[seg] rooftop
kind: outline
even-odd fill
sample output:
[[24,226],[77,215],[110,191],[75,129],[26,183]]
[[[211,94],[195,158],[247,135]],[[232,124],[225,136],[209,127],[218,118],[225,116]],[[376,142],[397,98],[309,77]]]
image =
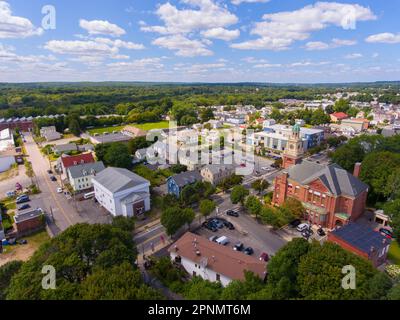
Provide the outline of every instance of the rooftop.
[[343,240],[349,244],[368,254],[372,248],[379,250],[383,248],[387,245],[387,241],[386,237],[380,234],[380,232],[376,231],[369,227],[365,225],[357,223],[350,223],[346,225],[331,232],[335,236]]
[[105,167],[102,161],[97,161],[99,162],[81,164],[79,165],[69,167],[68,170],[72,178],[79,178],[86,175],[95,175],[105,169]]
[[65,169],[66,168],[76,165],[86,163],[94,163],[95,161],[93,157],[92,153],[86,153],[82,154],[73,156],[65,156],[61,157],[61,161]]
[[168,179],[173,179],[179,187],[182,187],[188,184],[194,183],[194,182],[203,180],[202,179],[202,177],[199,172],[200,171],[194,170],[196,171],[189,171],[180,173],[173,176]]
[[135,187],[139,185],[146,184],[150,185],[150,182],[146,179],[124,168],[108,167],[95,176],[91,181],[95,181],[107,189],[111,192],[115,193],[123,190]]
[[345,195],[355,197],[361,193],[368,190],[368,186],[360,180],[336,164],[323,165],[305,160],[299,164],[289,168],[287,172],[290,179],[294,180],[305,186],[318,178],[332,194],[336,196]]
[[262,279],[264,279],[266,275],[266,263],[240,252],[232,250],[232,248],[221,245],[211,241],[205,238],[189,232],[187,232],[182,237],[169,247],[169,252],[176,252],[180,256],[201,265],[202,263],[206,262],[208,268],[231,279],[240,280],[244,280],[244,271],[250,271],[257,275]]

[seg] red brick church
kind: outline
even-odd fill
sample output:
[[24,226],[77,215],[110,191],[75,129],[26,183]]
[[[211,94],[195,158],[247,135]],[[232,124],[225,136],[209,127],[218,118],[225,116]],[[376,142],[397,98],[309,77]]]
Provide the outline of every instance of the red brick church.
[[307,160],[301,160],[303,151],[299,147],[299,129],[294,127],[292,136],[284,153],[283,158],[283,166],[285,169],[282,174],[275,178],[275,182],[273,198],[273,204],[278,206],[284,203],[287,198],[291,197],[301,201],[307,212],[304,218],[313,224],[332,229],[338,226],[344,225],[351,221],[354,221],[364,213],[365,209],[368,190],[368,186],[357,178],[360,170],[360,164],[356,164],[354,176],[336,164],[321,165]]

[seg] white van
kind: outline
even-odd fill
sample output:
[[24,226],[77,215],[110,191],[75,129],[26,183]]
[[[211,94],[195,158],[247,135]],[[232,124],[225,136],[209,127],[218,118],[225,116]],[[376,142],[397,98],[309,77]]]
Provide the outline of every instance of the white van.
[[216,244],[217,243],[225,246],[226,245],[229,243],[229,239],[225,236],[222,236],[215,240]]
[[93,192],[95,191],[84,194],[84,199],[89,199],[95,196],[95,192]]

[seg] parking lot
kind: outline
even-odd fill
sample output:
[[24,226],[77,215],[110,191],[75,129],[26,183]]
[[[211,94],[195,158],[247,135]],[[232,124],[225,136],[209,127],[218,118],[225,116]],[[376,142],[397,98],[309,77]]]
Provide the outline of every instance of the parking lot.
[[235,228],[234,230],[230,230],[226,227],[221,228],[214,232],[204,227],[198,228],[195,232],[200,235],[209,239],[213,236],[219,236],[217,237],[226,236],[230,242],[226,245],[233,250],[233,246],[239,242],[243,243],[244,248],[250,247],[254,250],[253,257],[258,258],[263,251],[270,256],[276,253],[280,248],[286,244],[286,241],[277,234],[273,232],[267,227],[258,223],[251,217],[244,213],[240,213],[239,217],[230,217],[225,214],[217,216],[232,223]]
[[99,224],[112,223],[112,216],[102,207],[91,198],[86,200],[79,201],[75,201],[72,197],[69,201],[71,205],[75,207],[78,214],[84,221],[90,224],[101,223]]

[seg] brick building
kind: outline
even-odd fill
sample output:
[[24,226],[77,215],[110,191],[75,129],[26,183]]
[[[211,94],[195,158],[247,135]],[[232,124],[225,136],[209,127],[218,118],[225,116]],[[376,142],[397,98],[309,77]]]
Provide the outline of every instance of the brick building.
[[[368,190],[368,186],[357,178],[336,164],[322,165],[305,160],[299,164],[286,169],[283,173],[275,178],[275,182],[273,198],[273,204],[278,206],[284,203],[287,198],[291,197],[301,201],[306,210],[306,214],[304,218],[312,224],[319,225],[330,229],[344,225],[351,221],[354,221],[364,213]],[[357,177],[360,169],[360,164],[355,165],[355,173]]]

